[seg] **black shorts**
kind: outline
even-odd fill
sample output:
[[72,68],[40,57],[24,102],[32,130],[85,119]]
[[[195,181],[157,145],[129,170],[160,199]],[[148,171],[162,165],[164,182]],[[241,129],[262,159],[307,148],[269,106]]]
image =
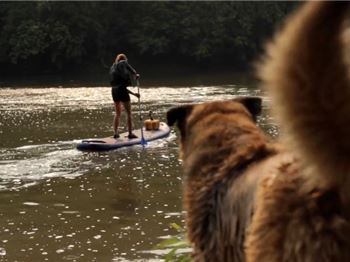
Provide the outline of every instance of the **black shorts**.
[[130,100],[130,96],[126,87],[112,87],[112,97],[114,102],[129,102]]

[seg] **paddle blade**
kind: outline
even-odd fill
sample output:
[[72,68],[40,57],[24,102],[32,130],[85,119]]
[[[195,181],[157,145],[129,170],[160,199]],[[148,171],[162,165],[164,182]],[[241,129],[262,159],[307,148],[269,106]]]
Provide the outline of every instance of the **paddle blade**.
[[142,136],[141,141],[141,145],[145,146],[147,143],[147,142]]
[[148,143],[147,142],[144,137],[143,133],[143,129],[141,127],[141,145],[144,146]]

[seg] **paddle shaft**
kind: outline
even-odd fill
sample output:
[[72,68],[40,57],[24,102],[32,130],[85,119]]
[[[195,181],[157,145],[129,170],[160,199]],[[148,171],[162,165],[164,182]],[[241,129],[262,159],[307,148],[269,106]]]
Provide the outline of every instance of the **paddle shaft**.
[[139,82],[140,81],[136,80],[137,90],[139,96],[138,99],[139,114],[139,119],[142,120],[141,112],[140,99],[140,93],[139,86]]
[[139,118],[141,122],[141,143],[143,147],[146,143],[145,138],[144,140],[143,128],[142,117],[141,112],[141,108],[140,97],[139,82],[137,78],[136,81],[137,89],[139,97],[138,98],[139,114]]

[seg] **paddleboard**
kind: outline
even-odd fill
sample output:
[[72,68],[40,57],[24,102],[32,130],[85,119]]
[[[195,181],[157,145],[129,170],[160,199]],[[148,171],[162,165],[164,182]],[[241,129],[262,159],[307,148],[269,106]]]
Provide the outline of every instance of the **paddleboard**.
[[[77,149],[83,151],[106,151],[134,145],[141,144],[141,129],[136,129],[132,132],[139,138],[128,139],[128,132],[120,134],[120,137],[116,139],[112,137],[84,139],[79,143],[77,145]],[[143,126],[143,133],[144,139],[146,142],[158,139],[163,138],[169,135],[170,129],[168,125],[164,122],[160,122],[159,130],[146,130]]]

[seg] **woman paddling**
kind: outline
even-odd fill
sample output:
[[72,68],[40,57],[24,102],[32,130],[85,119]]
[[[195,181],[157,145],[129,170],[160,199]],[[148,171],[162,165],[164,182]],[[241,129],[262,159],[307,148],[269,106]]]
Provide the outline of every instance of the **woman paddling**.
[[138,98],[140,97],[139,93],[134,93],[126,88],[131,85],[131,81],[135,80],[139,78],[139,74],[137,74],[136,70],[129,65],[125,54],[118,54],[113,64],[110,69],[111,82],[112,90],[112,97],[114,102],[115,110],[115,114],[113,123],[114,131],[114,138],[119,138],[119,134],[118,129],[120,120],[121,112],[121,105],[122,103],[127,113],[128,138],[130,139],[138,137],[132,133],[132,120],[131,109],[130,94],[131,94]]

